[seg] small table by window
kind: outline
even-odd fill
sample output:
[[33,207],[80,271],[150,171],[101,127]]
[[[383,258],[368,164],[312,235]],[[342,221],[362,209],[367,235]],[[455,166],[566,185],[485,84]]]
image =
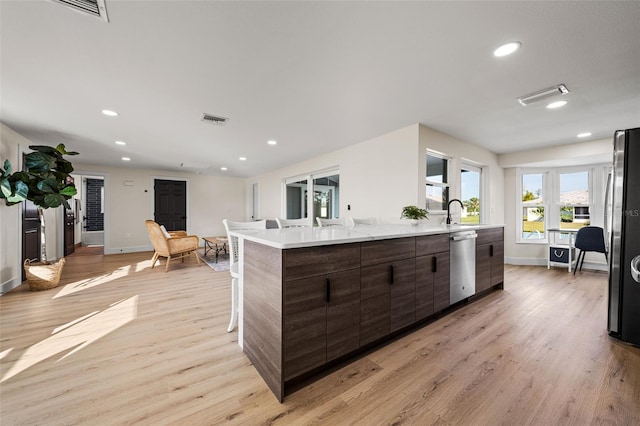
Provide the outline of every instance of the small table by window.
[[548,257],[548,270],[552,266],[560,266],[567,267],[569,272],[572,272],[573,263],[575,256],[575,240],[578,230],[576,229],[563,229],[553,228],[548,230],[549,234],[548,251],[547,255]]
[[216,262],[218,261],[218,256],[223,250],[226,255],[227,253],[227,244],[228,240],[226,236],[218,236],[216,237],[203,237],[204,245],[204,255],[207,256],[207,253],[211,250],[215,250],[215,254]]

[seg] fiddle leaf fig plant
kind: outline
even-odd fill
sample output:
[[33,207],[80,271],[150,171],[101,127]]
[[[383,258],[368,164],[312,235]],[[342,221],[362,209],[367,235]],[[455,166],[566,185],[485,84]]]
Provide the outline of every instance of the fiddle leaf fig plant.
[[425,209],[421,209],[413,205],[403,207],[402,211],[401,218],[404,218],[414,220],[428,219],[428,211]]
[[63,205],[70,209],[67,200],[72,198],[77,192],[70,174],[74,169],[71,163],[63,157],[69,155],[75,155],[79,153],[66,151],[64,144],[60,144],[55,147],[38,145],[28,146],[33,151],[25,155],[24,164],[26,170],[13,172],[10,160],[5,160],[3,166],[0,170],[0,198],[5,200],[6,205],[11,206],[27,200],[32,201],[38,208],[41,225],[41,253],[42,261],[46,262],[44,217],[41,209],[56,208]]

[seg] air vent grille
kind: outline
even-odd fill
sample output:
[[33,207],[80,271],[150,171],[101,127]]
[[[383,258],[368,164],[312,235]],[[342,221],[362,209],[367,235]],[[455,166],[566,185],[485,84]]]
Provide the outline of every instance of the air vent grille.
[[206,113],[203,113],[202,117],[202,121],[205,122],[214,124],[219,125],[221,126],[226,124],[229,119],[227,118]]
[[106,10],[105,0],[52,0],[65,5],[77,11],[83,12],[99,18],[108,23],[108,18]]
[[517,98],[517,100],[521,105],[526,106],[532,103],[540,101],[559,95],[565,95],[569,93],[568,88],[564,84],[561,84],[545,89]]

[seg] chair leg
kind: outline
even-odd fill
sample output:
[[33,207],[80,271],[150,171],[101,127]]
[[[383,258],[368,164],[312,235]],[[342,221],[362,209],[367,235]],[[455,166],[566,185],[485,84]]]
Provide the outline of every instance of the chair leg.
[[573,275],[575,275],[577,269],[578,269],[580,261],[580,258],[582,254],[582,251],[580,250],[576,259],[575,267],[573,269]]
[[192,252],[196,258],[197,263],[199,266],[203,263],[200,260],[199,256],[198,255],[197,250]]
[[584,260],[586,253],[587,252],[583,251],[581,252],[580,267],[580,271],[581,271],[583,266]]
[[157,252],[154,252],[154,254],[151,260],[152,262],[151,269],[153,269],[157,261],[159,256]]
[[165,268],[165,272],[168,272],[169,267],[171,258],[171,255],[170,255],[166,257],[168,258],[167,259]]
[[239,296],[238,283],[238,278],[232,278],[232,294],[231,313],[231,317],[229,325],[226,332],[232,332],[235,327],[237,323],[238,317],[238,300]]

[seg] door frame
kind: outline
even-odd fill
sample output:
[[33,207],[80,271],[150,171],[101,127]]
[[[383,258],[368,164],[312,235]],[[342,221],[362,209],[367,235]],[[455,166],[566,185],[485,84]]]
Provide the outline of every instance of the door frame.
[[190,207],[191,203],[190,196],[190,179],[187,177],[174,177],[163,175],[155,175],[150,177],[150,184],[151,192],[149,208],[149,219],[155,220],[155,180],[160,180],[181,181],[185,182],[186,192],[186,214],[187,218],[186,223],[186,230],[188,234],[191,227],[191,218]]
[[[81,179],[85,177],[98,178],[102,178],[103,180],[104,195],[103,200],[104,206],[103,229],[104,237],[103,253],[105,254],[109,253],[109,236],[108,227],[110,214],[109,185],[109,173],[106,172],[96,171],[75,170],[70,174],[77,181],[80,176],[80,186],[76,184],[76,188],[81,194],[82,188],[82,183]],[[57,243],[56,245],[58,253],[64,253],[64,227],[58,226],[56,234]],[[62,218],[58,216],[57,217],[56,223],[61,223]],[[64,208],[59,209],[64,211]]]

